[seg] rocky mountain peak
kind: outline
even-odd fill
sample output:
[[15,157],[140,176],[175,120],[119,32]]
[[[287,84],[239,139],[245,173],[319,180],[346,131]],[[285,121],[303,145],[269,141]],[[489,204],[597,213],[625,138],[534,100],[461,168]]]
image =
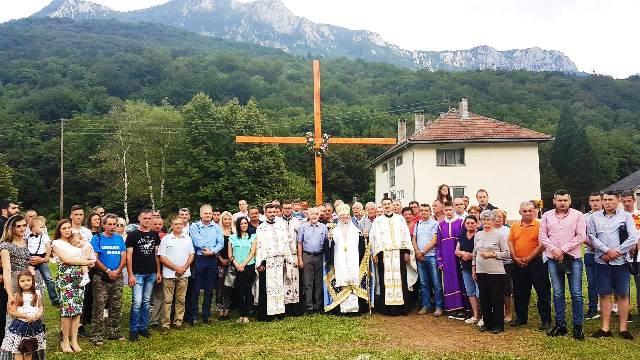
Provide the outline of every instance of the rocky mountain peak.
[[55,0],[39,12],[32,16],[62,17],[76,19],[99,18],[111,17],[115,12],[115,11],[105,6],[88,1],[82,0]]
[[56,0],[32,16],[66,17],[79,20],[93,18],[110,18],[130,22],[141,21],[168,25],[205,35],[281,49],[294,54],[306,55],[310,53],[318,56],[341,57],[388,63],[413,68],[425,68],[431,70],[459,71],[483,69],[578,72],[576,65],[569,58],[559,51],[541,49],[537,47],[502,51],[486,45],[482,45],[466,50],[440,51],[410,51],[386,42],[379,34],[364,30],[352,30],[337,26],[315,23],[306,18],[297,16],[280,0],[257,0],[246,3],[235,0],[174,0],[146,9],[129,12],[119,12],[86,0]]

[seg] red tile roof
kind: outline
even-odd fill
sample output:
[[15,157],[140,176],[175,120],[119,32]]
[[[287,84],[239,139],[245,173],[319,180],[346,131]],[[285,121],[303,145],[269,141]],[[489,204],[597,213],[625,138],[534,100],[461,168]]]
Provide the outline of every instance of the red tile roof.
[[553,140],[553,136],[519,126],[469,112],[468,118],[463,119],[457,109],[453,109],[441,114],[439,118],[426,123],[424,129],[410,136],[405,140],[398,143],[373,160],[370,165],[375,165],[411,145],[425,143],[492,143],[515,142],[540,142]]
[[515,125],[472,113],[466,119],[462,119],[461,114],[456,110],[450,110],[449,112],[441,114],[439,118],[426,124],[425,128],[417,133],[409,137],[409,142],[453,142],[480,141],[484,142],[519,141],[547,141],[553,138],[549,135]]

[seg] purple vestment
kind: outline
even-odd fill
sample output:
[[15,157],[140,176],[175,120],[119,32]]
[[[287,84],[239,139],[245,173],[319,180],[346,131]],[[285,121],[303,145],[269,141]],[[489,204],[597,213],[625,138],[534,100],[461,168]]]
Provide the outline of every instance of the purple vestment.
[[458,239],[463,227],[463,220],[458,218],[449,223],[446,220],[439,223],[437,234],[437,259],[438,267],[443,271],[443,287],[445,310],[450,311],[461,310],[468,307],[468,300],[465,292],[457,258],[455,252]]

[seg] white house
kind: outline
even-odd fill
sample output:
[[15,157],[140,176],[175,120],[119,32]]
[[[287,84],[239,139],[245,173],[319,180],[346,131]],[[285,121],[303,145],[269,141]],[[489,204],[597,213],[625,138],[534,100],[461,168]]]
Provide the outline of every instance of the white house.
[[477,189],[486,189],[491,203],[507,212],[509,220],[519,219],[518,209],[521,201],[541,199],[538,143],[553,140],[549,135],[469,112],[467,99],[462,97],[459,107],[442,114],[435,120],[425,122],[423,113],[415,113],[415,132],[409,137],[406,133],[406,121],[401,120],[398,125],[398,144],[373,160],[376,179],[375,186],[376,202],[380,201],[385,195],[395,199],[401,199],[405,206],[411,199],[431,204],[435,198],[439,184],[448,184],[454,197],[470,196],[470,204],[476,204],[475,196]]

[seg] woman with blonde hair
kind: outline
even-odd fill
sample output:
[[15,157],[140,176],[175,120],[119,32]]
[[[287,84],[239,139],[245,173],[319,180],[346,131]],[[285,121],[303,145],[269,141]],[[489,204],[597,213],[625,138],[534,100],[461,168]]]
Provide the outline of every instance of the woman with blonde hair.
[[[223,233],[224,241],[224,245],[222,250],[218,252],[217,256],[218,266],[218,284],[216,292],[216,303],[219,320],[227,320],[229,315],[230,301],[231,287],[225,285],[225,280],[231,268],[231,263],[228,252],[229,237],[237,231],[233,225],[233,216],[229,211],[224,211],[220,217],[219,226]],[[234,272],[235,268],[231,271]]]
[[[513,286],[512,273],[514,264],[512,258],[508,258],[504,259],[504,267],[506,275],[504,291],[504,322],[512,322],[512,314],[513,302],[512,298],[513,294]],[[500,209],[493,209],[492,211],[496,217],[494,228],[501,233],[508,239],[510,231],[510,227],[506,224],[507,218],[506,212]]]

